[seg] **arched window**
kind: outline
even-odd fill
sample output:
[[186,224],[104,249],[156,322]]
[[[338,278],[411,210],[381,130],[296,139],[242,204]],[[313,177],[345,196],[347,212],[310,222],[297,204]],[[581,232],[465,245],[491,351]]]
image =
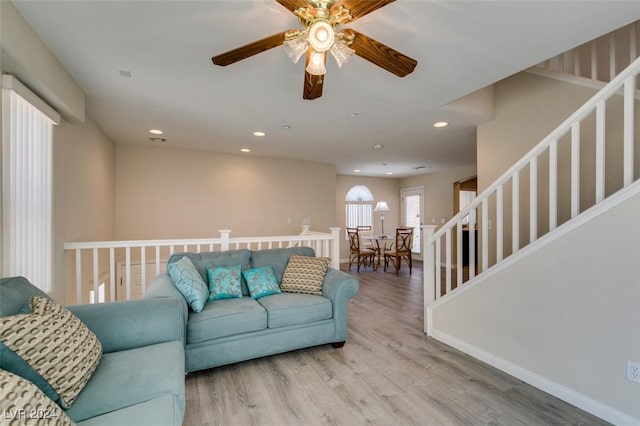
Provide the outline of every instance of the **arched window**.
[[360,226],[372,226],[372,219],[374,198],[372,193],[366,186],[360,185],[356,185],[349,190],[345,198],[346,214],[346,219],[345,223],[347,228],[354,228]]

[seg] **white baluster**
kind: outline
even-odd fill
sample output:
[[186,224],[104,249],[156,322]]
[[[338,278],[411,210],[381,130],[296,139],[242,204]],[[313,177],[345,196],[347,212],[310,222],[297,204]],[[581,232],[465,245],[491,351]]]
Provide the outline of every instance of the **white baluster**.
[[496,263],[503,261],[503,242],[504,222],[503,218],[504,204],[504,192],[503,185],[499,185],[496,190]]
[[530,159],[529,167],[530,175],[530,189],[529,193],[530,197],[529,204],[530,209],[529,214],[530,222],[529,243],[534,242],[537,238],[537,180],[538,162],[538,158],[535,156]]
[[76,303],[79,304],[83,303],[82,292],[82,283],[81,260],[81,249],[76,249],[75,254],[76,262],[75,260],[76,278]]
[[624,84],[624,128],[623,132],[624,136],[623,155],[623,181],[625,187],[631,184],[634,179],[634,102],[635,78],[631,77],[626,80]]
[[596,112],[596,163],[595,172],[596,176],[595,189],[595,200],[596,204],[600,202],[604,199],[605,185],[605,126],[606,110],[605,101],[601,101],[597,103]]
[[98,296],[99,292],[98,288],[99,280],[98,249],[94,247],[93,252],[93,260],[92,258],[93,266],[93,283],[94,299],[94,303],[98,303]]
[[576,122],[572,124],[571,131],[571,217],[574,218],[579,214],[580,204],[580,122]]
[[456,284],[458,289],[462,285],[463,281],[463,270],[462,235],[462,223],[459,219],[456,225],[457,252],[457,280]]
[[487,271],[489,262],[488,260],[489,240],[488,233],[489,213],[488,206],[489,208],[488,198],[482,199],[482,208],[481,212],[482,216],[482,222],[481,226],[482,236],[482,272]]
[[519,171],[515,171],[512,177],[512,253],[516,253],[519,249],[519,193]]
[[470,210],[468,227],[469,233],[469,279],[475,278],[476,272],[476,222],[476,209],[474,208]]
[[446,275],[445,279],[446,291],[447,294],[451,292],[452,282],[451,276],[452,250],[452,245],[451,230],[450,228],[446,230],[445,237],[445,263],[446,261],[445,270]]
[[156,276],[160,274],[160,246],[156,246],[155,248],[155,252],[156,270]]
[[109,250],[110,280],[110,301],[113,302],[116,300],[116,290],[115,257],[115,248],[111,247]]
[[126,300],[131,300],[131,258],[130,247],[126,247],[125,252],[125,260],[126,280],[125,278],[126,286]]
[[438,298],[441,293],[441,238],[437,238],[435,242],[435,291]]
[[550,142],[549,151],[549,231],[554,230],[557,226],[557,140],[555,139]]
[[142,297],[144,297],[146,290],[146,249],[145,245],[140,247],[141,269],[141,293]]

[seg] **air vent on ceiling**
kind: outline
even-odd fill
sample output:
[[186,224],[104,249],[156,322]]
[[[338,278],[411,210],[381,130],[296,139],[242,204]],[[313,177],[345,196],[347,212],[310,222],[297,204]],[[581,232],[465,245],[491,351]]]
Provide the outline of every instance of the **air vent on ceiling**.
[[418,166],[413,167],[414,170],[419,170],[427,168],[430,168],[430,166],[422,165]]
[[155,136],[149,137],[149,139],[151,142],[161,143],[165,143],[167,142],[167,138],[163,137],[153,137]]

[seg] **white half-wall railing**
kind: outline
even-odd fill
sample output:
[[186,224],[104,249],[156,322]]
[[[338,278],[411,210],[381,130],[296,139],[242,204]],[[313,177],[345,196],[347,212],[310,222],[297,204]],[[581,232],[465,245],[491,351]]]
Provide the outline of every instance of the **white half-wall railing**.
[[609,82],[638,57],[638,47],[640,35],[640,20],[611,32],[591,41],[547,60],[535,66],[532,70],[543,70],[549,72],[564,74],[599,82]]
[[[437,231],[434,226],[425,226],[424,294],[425,300],[425,332],[428,327],[427,306],[461,288],[464,283],[495,266],[510,256],[574,218],[587,209],[602,202],[606,197],[633,183],[640,173],[634,170],[634,150],[639,150],[635,138],[634,90],[636,77],[640,72],[640,59],[637,59],[546,137],[477,197]],[[463,253],[463,232],[468,232],[468,253]],[[607,138],[607,123],[611,123],[612,138]],[[617,154],[606,159],[607,149],[613,149]],[[468,266],[463,264],[463,254],[468,255]],[[623,97],[618,96],[622,88]]]
[[104,291],[105,301],[128,300],[142,297],[152,278],[165,271],[168,258],[175,253],[192,252],[196,253],[242,249],[256,250],[297,247],[312,247],[317,257],[327,257],[331,259],[330,266],[339,270],[340,242],[340,228],[330,227],[331,233],[311,232],[308,225],[303,225],[303,231],[298,235],[285,236],[241,237],[231,238],[231,230],[220,230],[220,236],[216,238],[161,240],[83,242],[64,243],[64,248],[67,255],[68,274],[75,270],[75,303],[89,303],[91,293],[94,301],[98,301],[98,294]]

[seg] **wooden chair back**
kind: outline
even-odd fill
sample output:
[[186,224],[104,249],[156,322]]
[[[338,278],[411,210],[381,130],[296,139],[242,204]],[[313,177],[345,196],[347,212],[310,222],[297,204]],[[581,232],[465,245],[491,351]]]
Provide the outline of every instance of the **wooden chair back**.
[[406,255],[411,253],[413,242],[413,228],[397,228],[396,231],[395,243],[396,247],[395,251],[400,254]]
[[350,252],[353,253],[358,253],[360,250],[360,245],[359,232],[358,228],[347,228],[347,233],[349,241],[350,247]]

